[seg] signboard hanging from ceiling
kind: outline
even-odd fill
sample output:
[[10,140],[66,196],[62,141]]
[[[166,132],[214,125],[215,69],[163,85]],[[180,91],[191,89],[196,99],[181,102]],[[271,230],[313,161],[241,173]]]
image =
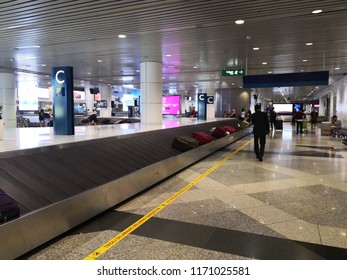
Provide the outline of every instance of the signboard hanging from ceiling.
[[305,72],[295,73],[277,74],[255,75],[251,75],[243,76],[243,88],[261,88],[274,87],[297,86],[306,86],[329,85],[329,71],[318,71],[316,72]]
[[244,69],[232,69],[230,70],[222,70],[222,76],[241,76],[245,74],[245,73]]

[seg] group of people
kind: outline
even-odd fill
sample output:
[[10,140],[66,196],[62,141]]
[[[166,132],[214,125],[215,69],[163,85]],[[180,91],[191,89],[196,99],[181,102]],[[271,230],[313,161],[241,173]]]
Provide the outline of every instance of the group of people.
[[[273,107],[269,113],[261,111],[261,107],[258,103],[255,107],[255,112],[251,116],[251,121],[253,125],[254,147],[254,151],[258,160],[262,162],[265,149],[266,139],[266,135],[270,134],[270,129],[275,129],[275,123],[277,115]],[[303,133],[303,123],[306,118],[306,116],[303,110],[299,110],[293,114],[293,118],[296,124],[296,134]],[[341,129],[342,123],[335,114],[331,119],[332,134]],[[316,127],[318,116],[318,112],[314,108],[310,114],[311,120],[311,129],[316,131]]]
[[[49,123],[52,122],[52,117],[50,113],[44,111],[46,110],[42,109],[38,113],[40,125],[41,127],[50,126]],[[88,121],[90,125],[94,125],[98,124],[98,115],[96,110],[94,108],[91,113],[90,113],[88,117]]]
[[[303,132],[303,123],[307,116],[306,115],[303,110],[298,110],[300,111],[295,111],[293,115],[294,123],[292,121],[292,125],[296,123],[296,134],[302,134]],[[341,129],[342,125],[341,119],[340,121],[337,116],[338,115],[334,115],[331,120],[331,134],[333,134],[340,129]],[[319,114],[318,113],[316,109],[313,109],[310,115],[311,131],[315,132]]]
[[252,114],[250,109],[246,112],[247,111],[243,108],[241,109],[241,113],[238,115],[237,116],[237,111],[234,107],[229,115],[226,110],[223,113],[223,117],[226,118],[228,117],[233,118],[237,118],[242,121],[245,121],[250,122],[251,114]]

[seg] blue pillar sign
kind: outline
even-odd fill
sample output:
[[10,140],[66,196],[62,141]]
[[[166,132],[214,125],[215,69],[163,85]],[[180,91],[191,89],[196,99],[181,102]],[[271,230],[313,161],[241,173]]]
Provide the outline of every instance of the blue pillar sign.
[[73,68],[68,66],[61,67],[52,67],[52,84],[53,106],[53,128],[55,134],[64,135],[74,135],[74,115],[73,90]]
[[207,118],[207,94],[205,93],[203,94],[198,94],[198,110],[197,119],[200,120],[206,120]]

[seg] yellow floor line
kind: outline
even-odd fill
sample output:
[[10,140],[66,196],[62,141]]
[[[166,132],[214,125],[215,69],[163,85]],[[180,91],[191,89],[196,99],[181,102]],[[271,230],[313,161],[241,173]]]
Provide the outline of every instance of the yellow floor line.
[[249,140],[237,149],[222,160],[213,166],[193,181],[191,182],[179,191],[173,195],[164,202],[145,215],[127,228],[116,236],[94,251],[91,254],[84,258],[84,260],[94,260],[98,258],[107,251],[119,242],[136,229],[142,225],[159,212],[175,200],[180,196],[187,191],[204,178],[237,153],[243,149],[250,144],[253,140]]

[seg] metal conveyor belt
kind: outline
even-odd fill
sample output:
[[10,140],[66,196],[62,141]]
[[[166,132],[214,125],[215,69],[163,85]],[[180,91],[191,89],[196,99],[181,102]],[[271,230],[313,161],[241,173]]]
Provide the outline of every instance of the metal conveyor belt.
[[0,259],[14,259],[92,217],[149,187],[208,155],[250,133],[250,129],[243,129],[231,136],[227,136],[184,153],[172,148],[173,139],[179,135],[191,135],[195,130],[209,133],[212,127],[228,125],[239,128],[240,122],[234,118],[226,120],[119,136],[20,151],[0,153],[0,172],[1,188],[18,202],[21,210],[21,217],[0,225],[0,231],[3,241],[0,246]]

